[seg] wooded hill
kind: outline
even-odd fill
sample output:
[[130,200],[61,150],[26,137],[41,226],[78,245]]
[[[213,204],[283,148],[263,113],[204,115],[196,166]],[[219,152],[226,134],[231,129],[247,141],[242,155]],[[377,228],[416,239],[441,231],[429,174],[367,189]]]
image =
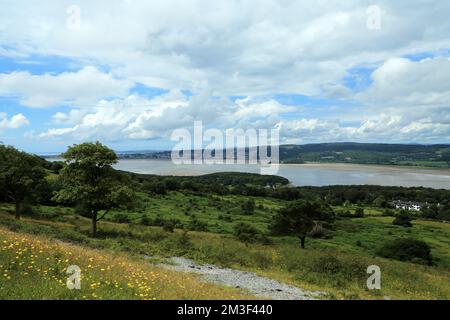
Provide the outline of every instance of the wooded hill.
[[[450,167],[450,145],[446,144],[426,145],[404,144],[352,143],[354,142],[346,142],[342,143],[331,143],[296,145],[284,145],[280,146],[279,154],[281,163],[299,164],[311,162],[326,163],[348,163],[363,164],[396,165],[435,167],[446,168]],[[156,151],[138,151],[134,152],[119,152],[119,157],[129,159],[141,159],[145,158],[154,159],[170,159],[171,155],[171,151],[154,152]],[[245,154],[248,155],[248,149]]]

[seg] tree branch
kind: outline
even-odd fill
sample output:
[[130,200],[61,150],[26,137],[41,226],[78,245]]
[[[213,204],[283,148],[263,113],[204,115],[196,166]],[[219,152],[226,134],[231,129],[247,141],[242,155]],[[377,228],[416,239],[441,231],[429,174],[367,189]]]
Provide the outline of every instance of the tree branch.
[[106,212],[100,217],[96,219],[98,220],[96,220],[97,222],[103,219],[109,212],[109,210],[104,211]]

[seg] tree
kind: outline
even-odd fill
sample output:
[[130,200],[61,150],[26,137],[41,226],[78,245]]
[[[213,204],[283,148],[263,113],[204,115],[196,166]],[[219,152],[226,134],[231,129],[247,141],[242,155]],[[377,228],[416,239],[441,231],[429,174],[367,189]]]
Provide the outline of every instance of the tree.
[[377,197],[373,202],[374,205],[378,207],[382,208],[386,207],[387,203],[387,202],[384,196],[382,195],[381,195]]
[[45,171],[42,165],[42,159],[24,152],[19,151],[13,147],[9,146],[0,145],[0,189],[2,189],[6,199],[13,201],[15,204],[15,218],[20,219],[22,209],[25,199],[33,197],[38,184],[44,183]]
[[393,221],[393,224],[405,227],[412,227],[412,222],[411,224],[412,219],[410,215],[407,213],[401,212],[403,213],[398,214]]
[[61,155],[65,160],[65,167],[60,172],[61,189],[55,193],[54,199],[61,203],[69,203],[76,204],[83,209],[92,222],[91,229],[91,233],[94,238],[97,234],[97,222],[104,218],[112,208],[130,208],[133,204],[134,192],[128,187],[130,181],[128,176],[113,169],[112,165],[116,163],[118,158],[114,151],[101,144],[99,141],[95,143],[85,143],[69,147],[67,151]]
[[270,226],[272,233],[277,235],[290,234],[296,234],[301,242],[301,248],[305,249],[305,240],[308,233],[312,231],[317,221],[329,221],[333,220],[335,216],[333,211],[330,206],[322,204],[318,202],[314,202],[299,200],[294,202],[290,205],[280,210],[277,215],[275,215]]

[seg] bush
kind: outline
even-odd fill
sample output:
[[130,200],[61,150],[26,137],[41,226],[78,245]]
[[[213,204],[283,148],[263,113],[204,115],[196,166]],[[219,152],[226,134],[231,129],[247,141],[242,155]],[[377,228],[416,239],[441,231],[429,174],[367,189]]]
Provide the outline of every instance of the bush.
[[354,217],[361,218],[363,218],[365,216],[364,209],[362,207],[358,207],[355,211]]
[[265,244],[270,244],[270,239],[266,236],[262,234],[255,228],[249,224],[247,223],[241,223],[243,222],[236,224],[234,227],[234,234],[237,239],[247,244],[248,243],[252,243],[259,242]]
[[327,229],[325,229],[322,223],[317,223],[309,233],[309,236],[316,239],[327,239],[331,238],[331,236]]
[[168,220],[166,221],[164,221],[163,226],[163,230],[167,232],[173,233],[174,231],[174,230],[176,223],[174,221]]
[[402,213],[398,215],[394,218],[393,224],[405,227],[412,227],[412,222],[411,224],[412,219],[408,214]]
[[[334,253],[327,253],[316,258],[313,258],[307,267],[309,271],[318,274],[322,277],[325,275],[333,277],[333,285],[337,287],[347,287],[351,281],[355,281],[360,282],[366,278],[366,273],[367,263],[355,257],[347,258],[343,258]],[[316,278],[312,275],[313,278]]]
[[377,251],[377,254],[383,257],[403,261],[408,261],[416,263],[431,265],[432,261],[431,249],[429,245],[423,241],[418,240],[410,238],[401,238],[385,244],[384,246]]
[[353,215],[349,210],[345,210],[347,211],[341,212],[338,213],[339,217],[349,218],[353,217]]
[[247,215],[251,215],[254,213],[255,207],[255,202],[253,199],[249,199],[245,201],[244,201],[241,206],[242,209],[244,214]]
[[364,209],[360,207],[358,207],[355,211],[355,213],[353,214],[348,210],[341,212],[338,213],[338,216],[344,218],[363,218],[365,214],[364,213]]

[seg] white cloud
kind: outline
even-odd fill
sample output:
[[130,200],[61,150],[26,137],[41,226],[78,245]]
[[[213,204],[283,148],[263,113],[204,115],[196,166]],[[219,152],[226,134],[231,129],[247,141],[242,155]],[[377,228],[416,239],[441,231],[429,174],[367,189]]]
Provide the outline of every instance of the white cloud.
[[[224,127],[269,127],[280,124],[286,139],[332,140],[389,139],[412,141],[437,139],[449,141],[450,61],[443,57],[415,62],[401,57],[416,53],[444,51],[450,47],[450,3],[445,1],[376,1],[382,10],[381,31],[368,30],[366,24],[368,3],[352,0],[312,1],[270,0],[245,2],[230,0],[212,2],[199,0],[153,2],[121,1],[76,1],[81,9],[81,22],[79,31],[66,28],[68,1],[47,1],[29,10],[29,1],[17,0],[14,4],[0,3],[0,54],[32,59],[35,55],[64,57],[87,66],[79,71],[59,74],[32,75],[29,71],[0,74],[0,95],[16,95],[25,106],[45,107],[63,104],[77,108],[65,113],[57,112],[52,118],[54,127],[41,134],[42,138],[69,138],[77,140],[96,138],[109,140],[130,139],[151,139],[165,136],[174,128],[191,126],[194,120],[202,120],[207,126]],[[352,106],[337,116],[330,106],[322,106],[329,114],[320,113],[317,107],[294,108],[266,97],[282,93],[293,93],[322,98],[340,99],[359,105],[356,112]],[[344,80],[351,68],[368,65],[376,68],[369,89],[356,94],[346,86]],[[150,99],[130,94],[129,90],[134,83],[169,89],[171,93]],[[357,124],[342,127],[339,120],[351,120]],[[194,93],[193,97],[184,96],[178,89],[187,89]],[[110,73],[99,72],[98,65],[109,67]],[[230,101],[228,96],[243,96],[248,98]]]
[[73,112],[67,113],[56,113],[53,117],[57,124],[66,125],[72,123],[72,127],[53,128],[41,134],[39,138],[65,138],[80,139],[101,138],[111,141],[118,139],[142,139],[167,138],[174,129],[193,126],[194,121],[202,121],[205,125],[222,129],[234,127],[243,127],[254,126],[265,127],[275,125],[280,114],[295,111],[293,107],[282,105],[273,100],[265,101],[258,101],[251,98],[239,99],[234,102],[228,99],[221,99],[214,97],[210,91],[206,90],[200,94],[189,97],[176,90],[152,99],[147,99],[136,95],[132,95],[124,99],[118,99],[110,101],[101,101],[90,111],[82,114]]
[[384,64],[374,71],[372,75],[373,83],[367,91],[361,94],[362,99],[370,103],[381,102],[386,106],[396,106],[400,107],[404,105],[411,106],[439,106],[446,105],[450,107],[450,59],[441,57],[439,58],[430,58],[415,62],[404,58],[392,58],[387,60]]
[[17,129],[24,126],[28,126],[30,123],[28,119],[21,113],[15,115],[10,118],[8,118],[6,114],[0,112],[0,130],[11,129]]
[[[357,99],[364,103],[366,112],[374,119],[366,123],[365,131],[376,130],[382,132],[388,125],[393,127],[397,130],[386,130],[392,137],[401,138],[411,141],[426,141],[430,140],[450,141],[450,85],[450,59],[441,57],[439,58],[429,58],[418,61],[414,61],[403,58],[391,58],[373,72],[372,76],[373,82],[368,90],[357,95]],[[390,121],[385,117],[390,116]]]
[[271,0],[252,2],[232,1],[182,1],[170,0],[162,2],[100,1],[76,1],[81,9],[81,22],[79,31],[66,28],[66,7],[71,3],[64,1],[48,1],[28,11],[29,2],[18,0],[12,6],[4,2],[0,5],[0,42],[26,54],[57,55],[109,65],[128,79],[159,87],[189,89],[195,92],[205,81],[218,95],[252,95],[276,93],[299,93],[311,95],[321,94],[322,85],[338,83],[350,67],[364,63],[379,62],[393,56],[450,47],[448,14],[450,4],[444,1],[377,1],[382,10],[382,28],[378,31],[368,30],[366,26],[368,4],[360,1],[277,1]]
[[125,96],[132,85],[132,81],[118,79],[111,74],[101,72],[96,67],[88,66],[76,72],[67,72],[56,75],[51,74],[35,75],[22,71],[0,74],[0,95],[4,95],[19,96],[22,105],[38,108],[48,107],[65,104],[85,105],[91,103],[95,103],[99,98],[106,97],[116,97]]
[[382,114],[380,116],[365,119],[359,124],[355,124],[351,126],[345,126],[340,123],[339,119],[313,119],[283,120],[280,125],[281,129],[281,136],[287,141],[293,143],[320,141],[328,142],[333,141],[359,141],[408,142],[412,141],[423,142],[431,142],[443,137],[450,137],[450,122],[444,123],[437,123],[429,118],[424,118],[412,120],[405,116]]

